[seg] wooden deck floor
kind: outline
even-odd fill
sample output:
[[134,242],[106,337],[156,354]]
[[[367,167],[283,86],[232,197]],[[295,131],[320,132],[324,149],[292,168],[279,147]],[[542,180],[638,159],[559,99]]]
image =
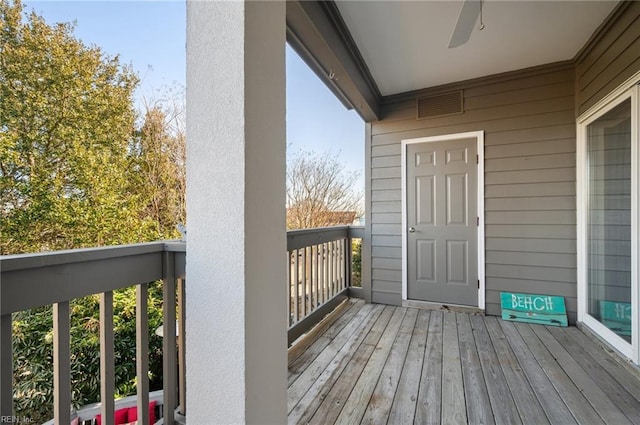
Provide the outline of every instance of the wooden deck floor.
[[288,405],[290,424],[466,424],[576,424],[640,424],[640,379],[637,373],[574,327],[559,328],[508,322],[492,317],[378,305],[366,305],[359,301],[349,300],[350,305],[336,322],[300,356],[291,362],[289,372]]

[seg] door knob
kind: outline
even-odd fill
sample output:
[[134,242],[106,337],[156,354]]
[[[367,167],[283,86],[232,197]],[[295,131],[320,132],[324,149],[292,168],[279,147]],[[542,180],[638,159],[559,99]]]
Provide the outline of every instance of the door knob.
[[415,232],[415,228],[413,227],[409,227],[408,231],[411,233],[414,233]]

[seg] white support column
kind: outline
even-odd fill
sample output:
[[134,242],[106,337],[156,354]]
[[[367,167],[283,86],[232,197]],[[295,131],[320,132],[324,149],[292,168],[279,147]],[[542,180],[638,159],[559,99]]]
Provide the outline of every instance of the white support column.
[[188,222],[186,312],[187,421],[193,424],[286,424],[286,264],[283,257],[286,252],[285,201],[285,2],[211,2],[190,0],[187,4],[187,211]]

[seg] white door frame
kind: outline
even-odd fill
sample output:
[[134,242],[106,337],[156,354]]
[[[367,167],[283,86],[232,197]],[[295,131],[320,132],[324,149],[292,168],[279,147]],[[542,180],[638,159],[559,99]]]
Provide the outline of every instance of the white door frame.
[[408,259],[407,250],[407,181],[406,174],[407,145],[414,144],[432,142],[439,142],[462,139],[476,138],[477,142],[477,153],[478,157],[477,172],[477,213],[479,218],[479,222],[477,228],[477,270],[479,283],[478,296],[478,309],[485,310],[485,250],[484,227],[484,131],[475,131],[469,132],[402,140],[401,143],[402,212],[402,300],[406,302],[408,291],[408,276],[407,263]]
[[[635,363],[640,365],[640,284],[639,280],[640,248],[640,148],[638,144],[640,140],[640,71],[580,116],[577,120],[576,175],[577,245],[577,275],[578,321],[584,324],[603,338],[617,350]],[[632,340],[630,344],[626,341],[588,314],[587,283],[587,215],[588,205],[587,182],[588,177],[587,162],[587,126],[604,114],[627,99],[631,99],[632,126],[631,131],[631,155],[632,159],[631,172],[631,276]]]

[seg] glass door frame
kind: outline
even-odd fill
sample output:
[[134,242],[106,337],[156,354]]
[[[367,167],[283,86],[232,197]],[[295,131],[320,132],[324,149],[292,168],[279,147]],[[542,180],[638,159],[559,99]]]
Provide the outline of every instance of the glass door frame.
[[[640,72],[577,119],[576,178],[577,236],[577,268],[578,322],[584,324],[622,354],[630,359],[636,364],[640,364],[640,312],[640,284],[638,267],[640,260],[639,240],[640,236],[640,186],[639,182],[640,148],[639,128],[640,114]],[[631,312],[632,332],[631,344],[625,340],[588,313],[588,223],[589,187],[588,126],[629,98],[631,102]]]

